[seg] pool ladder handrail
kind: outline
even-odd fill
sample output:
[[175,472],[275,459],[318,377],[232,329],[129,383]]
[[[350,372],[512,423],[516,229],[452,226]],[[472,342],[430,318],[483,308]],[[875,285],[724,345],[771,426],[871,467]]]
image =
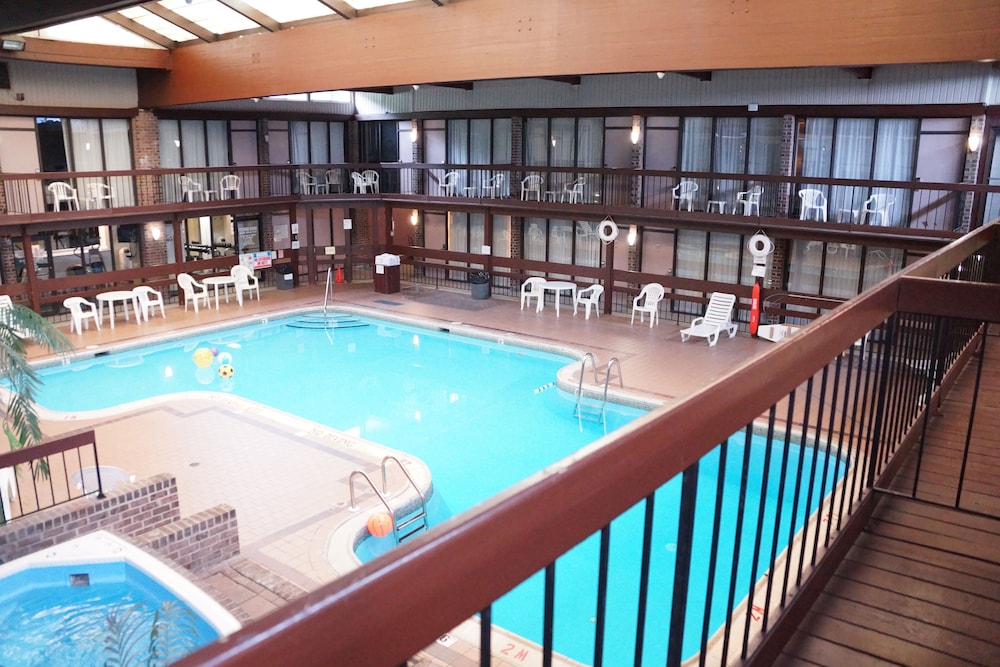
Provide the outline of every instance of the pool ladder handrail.
[[[353,470],[349,478],[350,498],[350,510],[355,512],[358,508],[355,493],[355,479],[358,475],[365,480],[387,511],[392,521],[394,541],[398,544],[417,533],[428,529],[426,499],[423,493],[397,457],[388,454],[381,461],[382,488],[380,490],[366,472],[359,470]],[[397,514],[387,500],[388,494],[388,465],[393,462],[397,465],[417,494],[420,500],[420,511],[397,523]],[[400,530],[413,528],[401,536]]]
[[611,358],[607,364],[603,389],[603,398],[599,405],[595,402],[586,402],[583,393],[583,381],[586,370],[586,363],[589,358],[594,374],[595,385],[599,382],[599,377],[595,359],[592,353],[587,352],[582,359],[577,392],[577,399],[574,414],[580,421],[584,418],[606,424],[606,406],[608,399],[608,390],[612,375],[612,369],[617,368],[618,372],[617,377],[619,381],[619,386],[623,388],[623,380],[620,360],[616,357]]
[[323,315],[325,320],[327,313],[327,307],[330,296],[332,292],[333,278],[333,267],[328,268],[325,288],[323,308]]

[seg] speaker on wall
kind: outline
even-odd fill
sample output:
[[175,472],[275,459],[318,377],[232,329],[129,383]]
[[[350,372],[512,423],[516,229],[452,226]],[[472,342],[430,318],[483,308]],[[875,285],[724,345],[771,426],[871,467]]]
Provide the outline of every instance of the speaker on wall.
[[11,89],[8,65],[6,62],[0,61],[0,89]]

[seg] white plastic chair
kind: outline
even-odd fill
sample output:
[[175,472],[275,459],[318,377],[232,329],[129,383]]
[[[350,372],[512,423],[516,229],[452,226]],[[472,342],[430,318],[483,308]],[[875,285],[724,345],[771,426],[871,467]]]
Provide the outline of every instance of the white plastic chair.
[[747,191],[737,192],[736,204],[743,206],[743,215],[749,216],[752,210],[756,208],[756,215],[760,216],[760,200],[764,191],[763,186],[757,185],[751,188]]
[[798,192],[801,202],[800,220],[808,220],[811,212],[816,211],[818,219],[825,222],[827,219],[827,200],[822,190],[808,189],[802,189]]
[[441,190],[445,196],[455,196],[460,177],[460,173],[456,171],[447,172],[440,183]]
[[665,292],[665,288],[661,285],[657,283],[649,283],[643,287],[639,294],[633,300],[632,311],[630,325],[634,323],[634,317],[637,312],[640,314],[640,323],[643,323],[645,314],[649,313],[650,319],[650,329],[658,322],[658,314],[659,302],[663,299]]
[[237,175],[229,174],[222,177],[219,182],[219,187],[220,197],[223,199],[229,199],[229,193],[232,193],[234,198],[240,198],[241,177]]
[[369,193],[369,185],[361,173],[355,171],[351,173],[354,195],[355,194]]
[[260,300],[259,287],[259,282],[252,270],[242,264],[238,264],[231,267],[230,274],[235,280],[235,289],[238,302],[241,307],[243,304],[243,293],[247,292],[252,298],[255,292],[258,301]]
[[582,203],[584,197],[585,177],[581,176],[569,183],[564,184],[560,201],[572,203]]
[[720,333],[725,330],[731,339],[737,333],[737,325],[731,321],[731,315],[736,299],[735,295],[726,293],[714,292],[711,296],[704,316],[696,318],[691,322],[691,326],[680,331],[681,339],[683,343],[692,337],[703,337],[707,339],[709,346],[714,346],[718,340]]
[[72,210],[74,205],[76,210],[80,210],[80,203],[78,197],[77,190],[65,182],[60,181],[56,181],[47,186],[52,198],[54,211],[59,211],[63,202],[67,204],[67,210]]
[[529,277],[522,283],[520,295],[521,309],[523,310],[527,302],[530,306],[530,301],[533,297],[537,300],[536,307],[536,311],[541,309],[543,303],[545,278],[539,277]]
[[699,188],[698,184],[694,181],[686,180],[682,180],[679,184],[672,189],[673,199],[677,200],[677,211],[686,205],[688,212],[693,211],[695,195]]
[[87,189],[86,206],[88,209],[99,208],[104,208],[104,202],[107,202],[107,208],[114,208],[114,198],[111,188],[107,184],[91,182],[87,184]]
[[189,302],[193,303],[195,312],[198,313],[199,303],[204,302],[205,307],[209,307],[209,293],[208,286],[202,283],[197,282],[190,274],[184,273],[177,274],[177,281],[184,294],[185,308],[186,312]]
[[208,199],[208,193],[204,191],[201,184],[190,177],[181,175],[177,177],[181,188],[182,197],[182,201],[186,201],[191,202],[195,201],[196,194],[198,199],[203,201]]
[[528,200],[533,193],[536,201],[541,201],[542,176],[537,175],[529,175],[521,180],[521,201]]
[[316,194],[326,189],[326,185],[318,183],[316,179],[308,170],[302,169],[297,170],[297,178],[299,182],[300,190],[301,194]]
[[63,306],[69,310],[71,318],[70,323],[70,333],[75,332],[80,335],[84,326],[89,327],[89,321],[92,320],[95,324],[98,331],[100,330],[100,321],[98,308],[95,304],[82,297],[69,297],[63,300]]
[[574,303],[574,317],[577,311],[577,306],[581,304],[585,306],[585,319],[589,319],[592,307],[593,307],[599,319],[600,313],[599,301],[604,291],[603,285],[599,284],[594,284],[584,289],[578,291]]
[[16,335],[22,338],[28,338],[30,337],[28,333],[22,329],[11,324],[9,316],[13,311],[14,305],[12,298],[8,295],[0,295],[0,320],[8,324],[12,329]]
[[503,173],[498,173],[486,181],[482,187],[482,197],[501,197],[503,193],[503,186],[505,177]]
[[132,291],[135,296],[137,317],[137,321],[149,321],[151,314],[155,313],[155,309],[159,307],[161,316],[165,318],[165,310],[163,296],[159,291],[147,285],[142,285],[135,287]]
[[324,174],[324,178],[327,193],[331,193],[334,192],[333,188],[336,187],[336,193],[342,193],[342,177],[340,169],[329,169]]
[[873,220],[875,216],[880,216],[878,226],[888,226],[891,222],[889,216],[890,209],[894,203],[894,197],[886,194],[872,194],[863,204],[864,219],[867,224],[876,224]]
[[364,170],[361,175],[368,187],[368,191],[372,193],[380,193],[379,180],[379,173],[374,170]]

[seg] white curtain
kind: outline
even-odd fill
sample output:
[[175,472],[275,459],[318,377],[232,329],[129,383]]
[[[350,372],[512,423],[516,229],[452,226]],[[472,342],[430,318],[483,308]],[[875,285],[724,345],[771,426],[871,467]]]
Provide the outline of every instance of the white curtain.
[[[685,117],[683,121],[681,153],[681,171],[711,171],[712,117]],[[710,199],[707,179],[691,179],[697,182],[699,190],[695,198],[696,203]]]
[[547,227],[545,219],[535,218],[527,218],[525,221],[525,229],[523,242],[524,248],[524,258],[529,260],[544,261],[546,257],[546,247]]
[[566,264],[572,264],[572,259],[573,223],[565,220],[550,220],[549,227],[549,251],[548,258],[550,262],[554,262]]
[[[722,173],[741,174],[745,172],[747,145],[747,118],[717,118],[715,124],[712,171]],[[713,185],[713,195],[711,199],[735,206],[736,193],[744,188],[744,179],[716,179]]]
[[[707,241],[707,232],[692,230],[678,230],[676,238],[676,249],[674,263],[674,272],[677,277],[704,279],[706,267]],[[694,303],[683,301],[676,301],[674,307],[680,312],[700,315],[702,310],[700,306]],[[677,290],[677,294],[701,297],[700,293],[687,290]]]
[[600,266],[601,252],[601,242],[597,232],[598,223],[586,221],[577,221],[575,225],[576,257],[575,263],[582,266],[595,267]]
[[[910,181],[914,175],[916,150],[918,138],[919,122],[914,119],[882,119],[878,123],[873,171],[872,179],[881,180]],[[888,210],[886,225],[893,226],[900,226],[904,217],[903,213],[910,210],[910,191],[905,189],[876,188],[871,194],[885,194],[894,200]]]
[[289,124],[291,160],[293,164],[307,164],[310,162],[309,155],[309,140],[308,123],[304,121],[291,121]]
[[525,165],[532,166],[543,166],[548,164],[548,147],[550,140],[548,132],[548,118],[528,118],[525,124],[524,135],[525,152],[524,157]]
[[319,121],[314,121],[309,124],[310,135],[309,138],[310,149],[309,158],[309,162],[315,164],[330,163],[330,156],[329,152],[330,142],[329,137],[330,133],[328,123]]
[[[132,152],[131,148],[129,122],[124,119],[107,119],[102,121],[104,148],[104,160],[106,169],[114,171],[129,170],[133,168]],[[115,206],[135,206],[133,181],[132,177],[123,176],[109,177],[108,184],[111,188]]]
[[[834,178],[857,179],[871,179],[872,148],[874,139],[875,123],[873,119],[845,119],[837,120],[835,138],[833,148],[833,164],[829,175]],[[828,220],[848,222],[855,221],[854,212],[860,210],[868,189],[851,186],[832,186],[829,191],[828,212]]]
[[742,253],[742,238],[739,234],[714,233],[710,234],[710,250],[708,254],[708,280],[730,283],[739,283],[739,273],[740,261]]

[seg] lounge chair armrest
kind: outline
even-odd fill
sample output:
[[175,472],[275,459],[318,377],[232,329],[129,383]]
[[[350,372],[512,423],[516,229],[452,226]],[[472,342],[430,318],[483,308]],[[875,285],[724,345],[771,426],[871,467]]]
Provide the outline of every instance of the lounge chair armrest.
[[691,327],[695,327],[703,323],[704,322],[704,318],[703,316],[699,316],[691,321],[690,326]]

